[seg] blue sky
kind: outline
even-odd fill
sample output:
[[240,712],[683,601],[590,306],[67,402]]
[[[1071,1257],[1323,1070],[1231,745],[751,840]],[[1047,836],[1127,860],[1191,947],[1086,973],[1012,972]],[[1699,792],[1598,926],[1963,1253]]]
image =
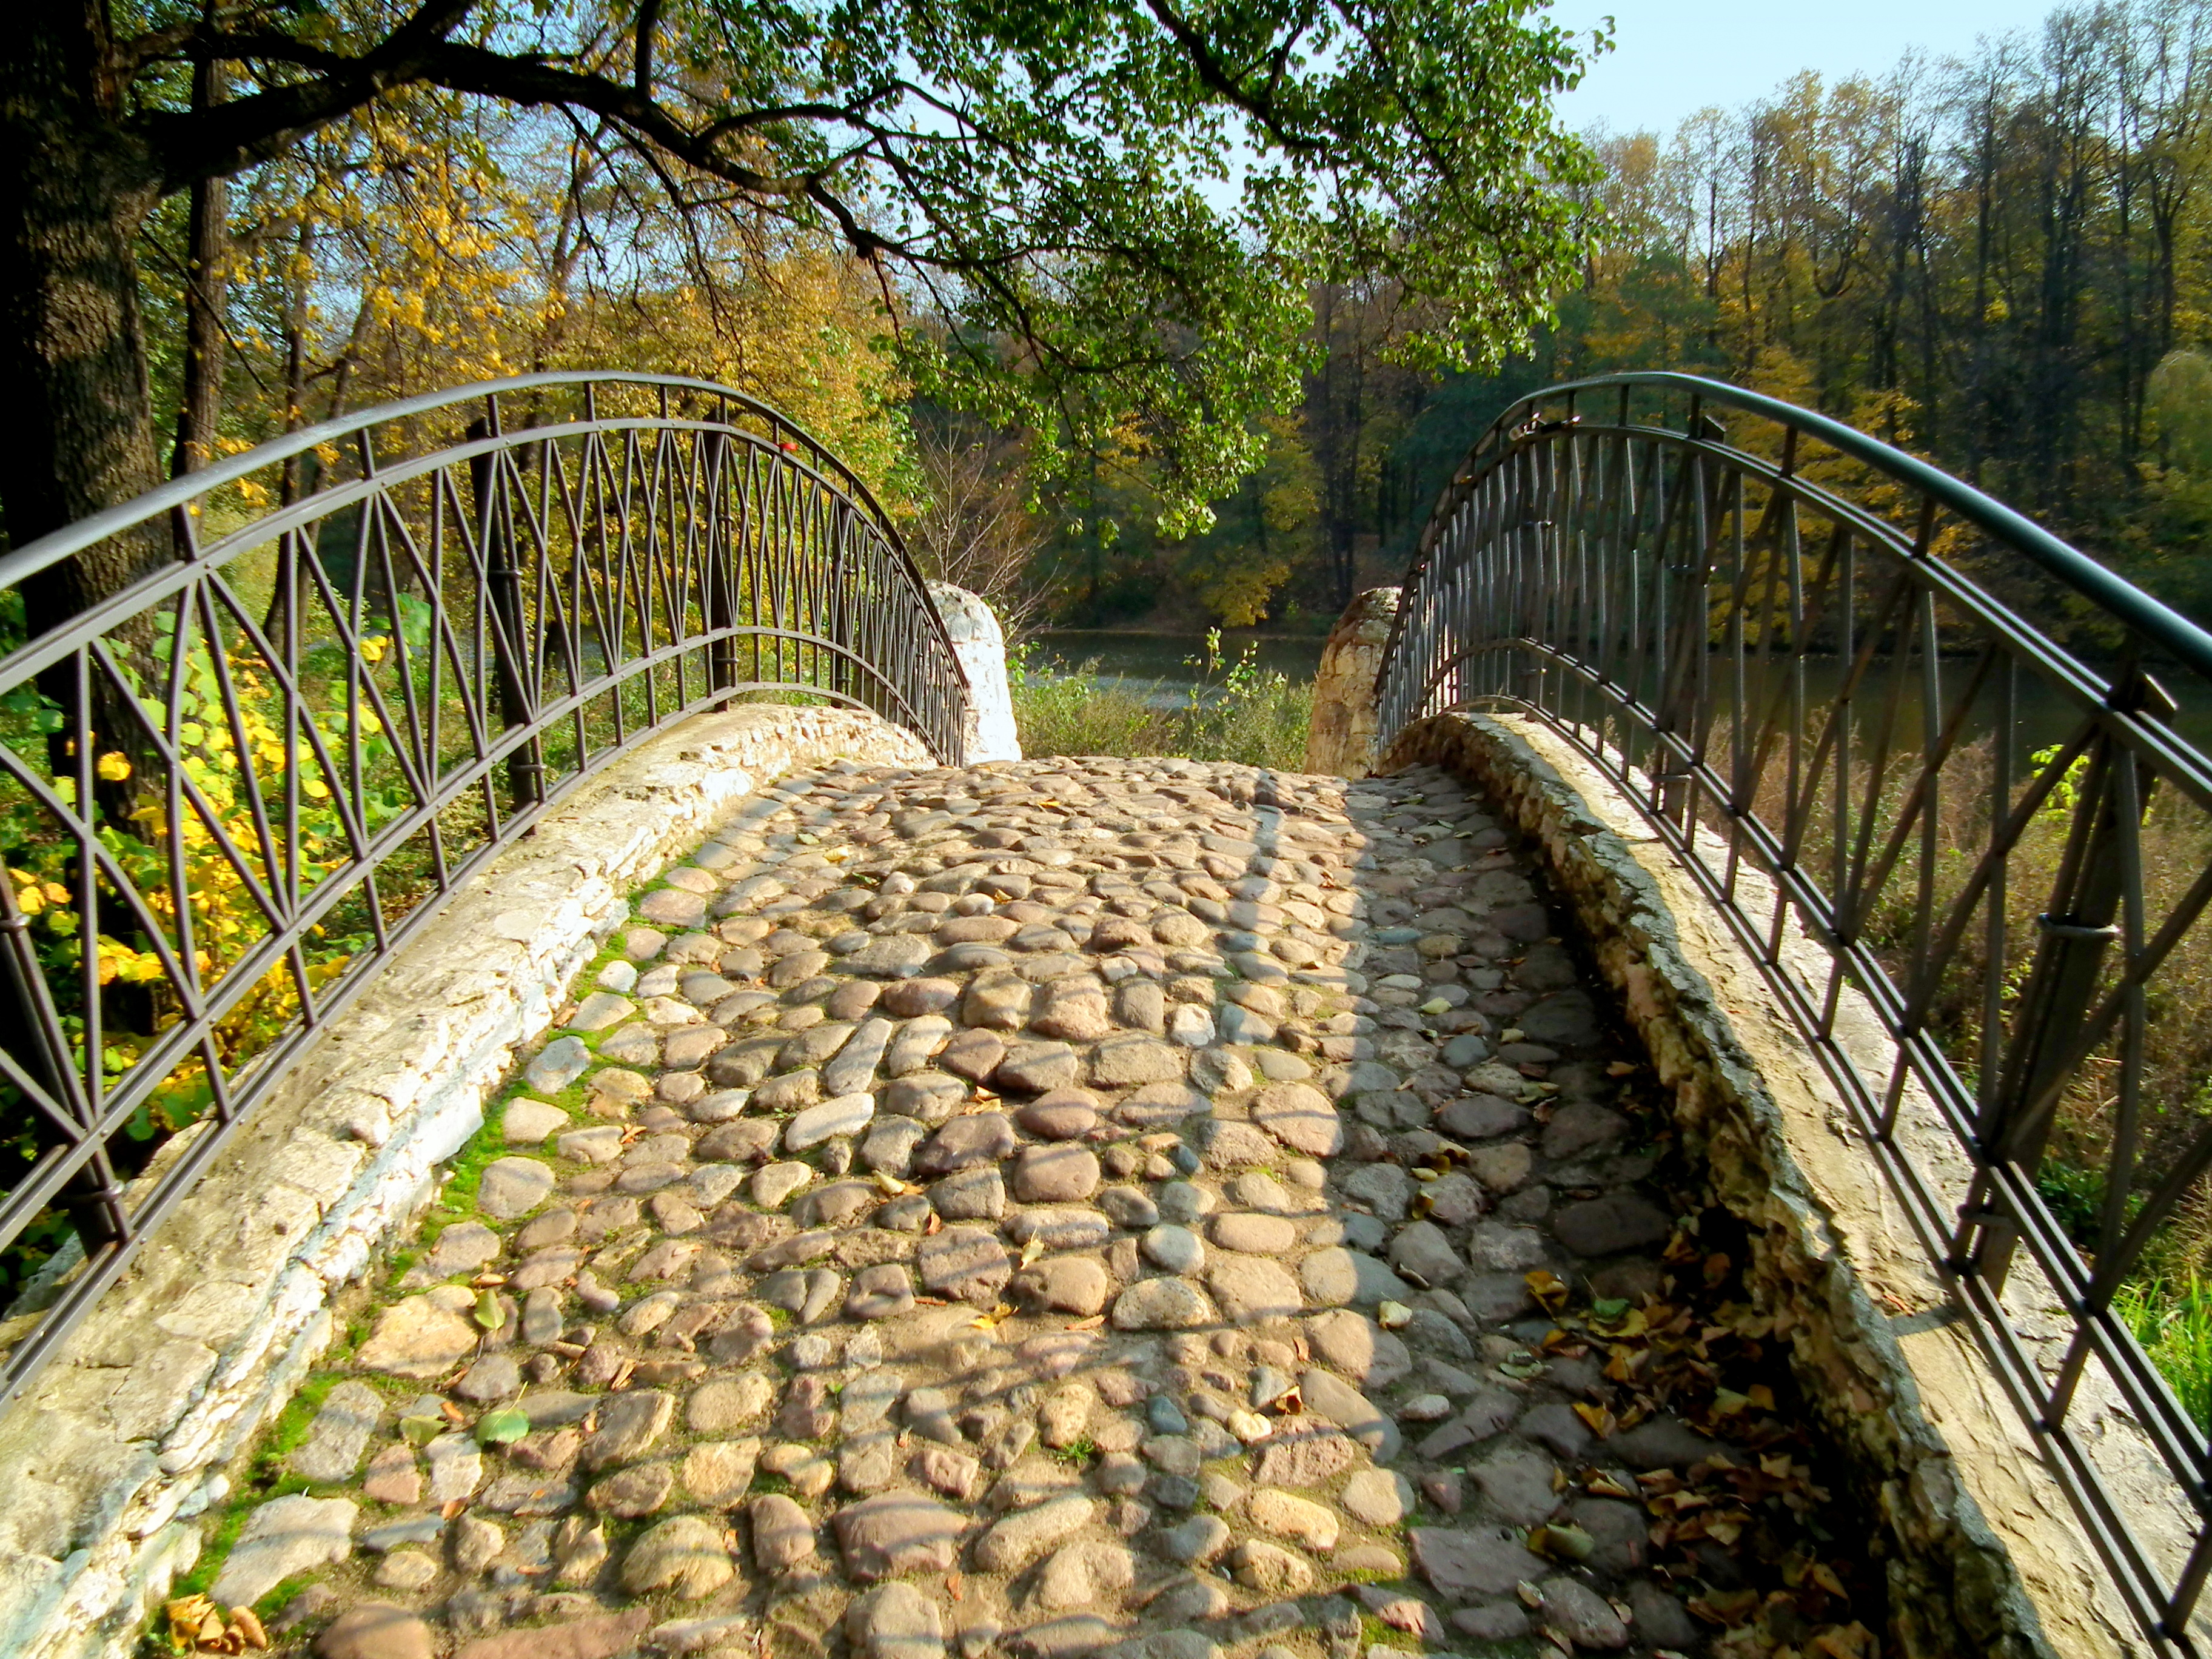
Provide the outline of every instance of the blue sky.
[[1684,118],[1709,105],[1731,109],[1769,93],[1791,74],[1810,68],[1830,78],[1887,72],[1911,46],[1934,56],[1968,55],[1979,38],[2034,28],[2054,6],[2048,0],[1553,0],[1553,17],[1565,27],[1587,30],[1609,13],[1618,23],[1615,50],[1597,62],[1579,88],[1559,101],[1566,123],[1578,129],[1602,123],[1620,132],[1650,127],[1667,134]]

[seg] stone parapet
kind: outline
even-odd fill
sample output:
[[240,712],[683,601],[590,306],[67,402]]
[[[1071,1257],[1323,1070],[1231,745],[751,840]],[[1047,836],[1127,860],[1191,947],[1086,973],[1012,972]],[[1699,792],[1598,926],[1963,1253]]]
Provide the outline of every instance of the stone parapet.
[[927,585],[952,642],[955,655],[967,678],[969,699],[960,765],[1021,760],[1022,753],[1012,707],[1002,627],[987,602],[975,592],[946,583],[933,581]]
[[1329,634],[1316,677],[1313,713],[1304,763],[1305,772],[1358,779],[1375,772],[1379,726],[1376,686],[1383,651],[1396,617],[1401,591],[1396,587],[1377,587],[1357,595]]
[[[1754,1258],[1746,1275],[1788,1341],[1793,1371],[1881,1524],[1869,1545],[1888,1578],[1893,1639],[1905,1655],[2109,1656],[2148,1652],[1997,1376],[1887,1186],[1874,1151],[1743,950],[1675,857],[1597,769],[1549,729],[1532,720],[1453,714],[1419,721],[1393,741],[1378,770],[1435,763],[1489,792],[1503,820],[1543,848],[1555,890],[1576,915],[1650,1056],[1692,1167],[1703,1169],[1711,1198],[1745,1224]],[[2145,1545],[2166,1558],[2185,1544],[2185,1517],[2162,1509],[2144,1456],[2124,1445],[2132,1425],[2110,1411],[2100,1423]],[[1847,991],[1838,1017],[1838,1040],[1850,1047],[1886,1041],[1869,1012]],[[1827,957],[1810,939],[1792,936],[1782,947],[1789,969],[1822,984]],[[2023,1329],[2051,1318],[2022,1301]],[[1939,1158],[1936,1136],[1923,1135],[1916,1157]]]
[[[231,1143],[0,1427],[0,1651],[16,1659],[63,1659],[136,1650],[147,1610],[199,1555],[202,1515],[228,1491],[222,1470],[260,1424],[288,1399],[332,1335],[332,1292],[366,1273],[384,1242],[432,1196],[434,1170],[481,1126],[483,1103],[524,1045],[550,1027],[573,976],[629,912],[626,892],[705,836],[726,811],[769,778],[842,758],[926,769],[934,764],[921,740],[864,712],[751,704],[692,719],[658,737],[590,783],[481,874],[343,1015]],[[164,1146],[160,1168],[188,1151],[190,1131]]]

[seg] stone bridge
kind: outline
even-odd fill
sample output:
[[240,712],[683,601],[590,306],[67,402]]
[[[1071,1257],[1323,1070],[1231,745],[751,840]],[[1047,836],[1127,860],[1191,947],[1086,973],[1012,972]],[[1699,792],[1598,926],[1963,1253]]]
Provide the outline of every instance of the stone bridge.
[[925,1659],[939,1651],[1199,1656],[1230,1649],[1352,1655],[1377,1642],[1462,1650],[1541,1633],[1583,1650],[1688,1650],[1741,1611],[1857,1651],[1883,1624],[1881,1573],[1835,1515],[1837,1476],[1772,1363],[1726,1239],[1669,1184],[1668,1123],[1649,1066],[1530,854],[1485,799],[1432,767],[1358,784],[1178,761],[1055,761],[925,771],[849,760],[780,779],[648,884],[457,1160],[440,1170],[427,1213],[336,1309],[343,1331],[217,1507],[209,1596],[222,1609],[283,1601],[268,1626],[334,1659],[614,1656],[634,1646]]
[[[356,1246],[287,1376],[240,1390],[180,1494],[109,1583],[181,1574],[155,1610],[337,1659],[609,1659],[633,1650],[909,1659],[1109,1653],[1120,1659],[1486,1650],[1534,1637],[1565,1650],[1871,1656],[1926,1567],[1894,1561],[1838,1448],[1779,1356],[1788,1340],[1745,1231],[1684,1150],[1671,1095],[1527,824],[1482,785],[1431,763],[1356,782],[1169,759],[916,766],[897,732],[854,719],[814,744],[840,757],[791,771],[717,810],[709,830],[602,912],[569,996],[483,1096],[482,1127],[381,1210],[325,1190],[301,1219],[350,1215]],[[465,924],[392,994],[497,995]],[[140,1611],[125,1597],[104,1627],[16,1628],[21,1652],[127,1648]],[[52,1461],[73,1438],[50,1416],[9,1453],[12,1474],[62,1493],[86,1477]],[[56,1558],[70,1520],[27,1504],[6,1518],[16,1549]],[[589,799],[568,814],[574,835],[634,828]],[[386,1121],[346,1120],[327,1145],[392,1136]],[[173,1274],[204,1275],[208,1261],[179,1242],[162,1256]],[[536,879],[484,884],[501,902],[541,894]],[[55,1412],[86,1397],[66,1373],[46,1395]],[[1920,1608],[1933,1652],[1951,1620]]]
[[[1448,629],[1407,642],[1390,595],[1364,596],[1332,641],[1306,775],[1178,759],[985,758],[1010,728],[989,697],[994,626],[940,592],[906,635],[960,668],[868,659],[829,610],[717,623],[719,702],[770,680],[762,638],[804,638],[833,707],[716,707],[635,738],[544,808],[267,1086],[249,1119],[164,1144],[131,1195],[216,1149],[186,1193],[0,1419],[0,1652],[74,1659],[138,1650],[314,1653],[321,1659],[1389,1659],[1398,1653],[1711,1655],[1712,1659],[2196,1654],[2200,1632],[2143,1636],[1839,1088],[1835,1054],[1876,1064],[1888,1040],[1856,993],[1833,1000],[1822,1051],[1782,1017],[1777,967],[1809,987],[1824,941],[1778,922],[1759,962],[1687,874],[1703,846],[1616,786],[1695,775],[1606,770],[1564,720],[1470,713],[1469,653]],[[2107,1478],[2163,1572],[2193,1535],[2138,1421],[2081,1390]],[[2021,1339],[2057,1352],[2073,1310],[2014,1288]],[[1416,627],[1473,601],[1408,586]],[[1409,696],[1393,666],[1427,649],[1442,665]],[[1731,864],[1732,902],[1774,897]]]

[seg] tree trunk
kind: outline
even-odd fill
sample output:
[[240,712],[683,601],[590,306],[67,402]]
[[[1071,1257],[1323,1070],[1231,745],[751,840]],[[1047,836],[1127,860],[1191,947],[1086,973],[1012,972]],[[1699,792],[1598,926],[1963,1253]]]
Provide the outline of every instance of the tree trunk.
[[[224,179],[214,177],[196,182],[190,192],[185,262],[185,314],[180,402],[171,467],[172,476],[182,476],[207,465],[212,459],[222,400],[225,310],[228,191]],[[212,107],[220,91],[216,65],[205,62],[195,67],[191,101],[196,111]]]
[[[11,544],[19,546],[151,489],[160,477],[131,244],[158,197],[155,173],[141,148],[120,135],[105,103],[105,7],[34,5],[10,19],[12,44],[0,69],[0,137],[8,155],[0,171],[0,382],[7,385],[14,430],[0,447],[0,504]],[[32,617],[48,623],[66,619],[170,556],[166,526],[112,540],[35,576],[25,589]]]

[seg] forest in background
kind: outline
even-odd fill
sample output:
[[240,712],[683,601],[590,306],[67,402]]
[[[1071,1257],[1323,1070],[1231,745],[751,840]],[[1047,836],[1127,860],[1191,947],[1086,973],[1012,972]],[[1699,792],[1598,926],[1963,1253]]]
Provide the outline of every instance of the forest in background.
[[718,378],[782,405],[876,484],[932,570],[988,593],[1012,627],[1161,623],[1323,631],[1355,590],[1395,576],[1443,480],[1497,410],[1541,384],[1617,369],[1687,368],[1770,392],[1869,428],[2023,508],[2190,612],[2212,617],[2212,0],[2072,5],[1960,62],[1906,58],[1884,78],[1826,82],[1808,72],[1742,110],[1701,112],[1673,133],[1590,134],[1601,176],[1575,191],[1598,236],[1549,324],[1492,373],[1431,374],[1400,349],[1429,318],[1386,281],[1319,286],[1303,400],[1259,423],[1260,464],[1194,535],[1167,534],[1160,461],[1134,430],[1036,484],[1026,439],[917,399],[884,344],[894,331],[943,326],[837,247],[697,198],[674,201],[645,161],[589,127],[423,88],[371,106],[245,178],[170,198],[141,239],[156,407],[177,410],[179,465],[388,397],[530,369],[616,365]]
[[2212,618],[2212,7],[2199,0],[2072,5],[1960,62],[1907,57],[1886,77],[1827,82],[1808,71],[1744,109],[1701,112],[1672,133],[1590,134],[1605,169],[1588,204],[1604,216],[1600,240],[1548,328],[1494,374],[1430,378],[1393,361],[1411,311],[1385,286],[1334,285],[1315,294],[1318,360],[1306,375],[1304,405],[1269,428],[1266,465],[1221,507],[1212,532],[1178,544],[1152,530],[1141,456],[1100,458],[1097,509],[1047,547],[1037,573],[1062,617],[1105,626],[1201,607],[1228,624],[1323,629],[1356,589],[1395,577],[1442,483],[1491,417],[1517,396],[1556,381],[1623,369],[1680,368],[1735,382],[1838,417],[1921,455],[2034,516],[2200,619]]

